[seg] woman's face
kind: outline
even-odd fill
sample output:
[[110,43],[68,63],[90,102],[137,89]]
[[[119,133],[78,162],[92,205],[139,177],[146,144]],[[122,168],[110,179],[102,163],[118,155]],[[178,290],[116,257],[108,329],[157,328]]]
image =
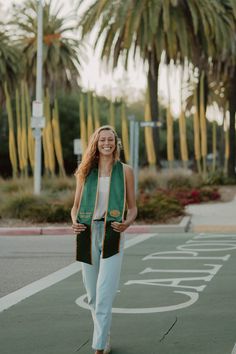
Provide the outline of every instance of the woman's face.
[[114,133],[110,130],[103,130],[99,133],[98,144],[98,150],[100,155],[108,156],[112,155],[116,147],[115,138]]

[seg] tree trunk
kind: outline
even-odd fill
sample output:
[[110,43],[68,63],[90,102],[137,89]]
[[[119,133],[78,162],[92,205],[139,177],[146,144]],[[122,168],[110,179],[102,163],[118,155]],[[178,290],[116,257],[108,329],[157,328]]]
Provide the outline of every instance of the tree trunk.
[[236,142],[235,137],[236,139],[235,130],[235,121],[236,103],[235,99],[236,91],[235,92],[236,86],[236,68],[233,75],[230,80],[229,91],[229,106],[230,116],[229,137],[229,141],[230,139],[229,146],[230,151],[229,155],[228,174],[229,178],[235,178],[236,176],[235,170],[236,154]]
[[[149,89],[150,105],[151,115],[152,121],[157,122],[159,121],[158,110],[158,75],[159,63],[157,59],[154,51],[153,51],[149,53],[148,62],[149,66],[148,73],[148,85]],[[160,127],[157,126],[153,128],[153,135],[154,145],[156,157],[156,161],[157,167],[160,168],[161,166],[160,159],[161,161],[160,150],[160,135],[159,131]]]

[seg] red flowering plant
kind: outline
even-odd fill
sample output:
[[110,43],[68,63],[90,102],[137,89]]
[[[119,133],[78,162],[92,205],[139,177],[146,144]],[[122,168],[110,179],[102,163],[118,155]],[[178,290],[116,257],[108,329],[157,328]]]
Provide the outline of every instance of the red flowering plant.
[[186,188],[170,189],[165,191],[168,195],[176,198],[182,205],[195,204],[203,202],[208,202],[208,201],[220,199],[220,195],[217,189],[216,188],[208,187],[201,187],[197,188]]

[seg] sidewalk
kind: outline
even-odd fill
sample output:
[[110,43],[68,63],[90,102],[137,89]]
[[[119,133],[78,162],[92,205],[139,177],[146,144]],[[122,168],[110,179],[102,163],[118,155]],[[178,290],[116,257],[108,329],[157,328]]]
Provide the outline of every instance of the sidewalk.
[[186,207],[186,212],[191,214],[191,219],[190,230],[194,232],[209,232],[236,233],[236,196],[232,201],[228,202],[208,203],[206,204],[190,205]]

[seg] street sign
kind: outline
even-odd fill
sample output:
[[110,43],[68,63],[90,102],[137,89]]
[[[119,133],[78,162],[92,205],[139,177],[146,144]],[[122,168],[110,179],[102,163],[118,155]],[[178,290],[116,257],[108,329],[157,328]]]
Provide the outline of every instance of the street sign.
[[41,117],[37,117],[33,116],[32,118],[31,116],[31,128],[36,129],[38,128],[43,129],[45,126],[45,117],[39,116]]
[[82,146],[82,140],[80,139],[74,139],[74,154],[77,155],[82,155],[83,151]]
[[43,115],[43,102],[41,101],[33,101],[32,113],[33,117],[42,117]]
[[161,127],[162,125],[162,123],[158,121],[141,121],[140,124],[141,127]]

